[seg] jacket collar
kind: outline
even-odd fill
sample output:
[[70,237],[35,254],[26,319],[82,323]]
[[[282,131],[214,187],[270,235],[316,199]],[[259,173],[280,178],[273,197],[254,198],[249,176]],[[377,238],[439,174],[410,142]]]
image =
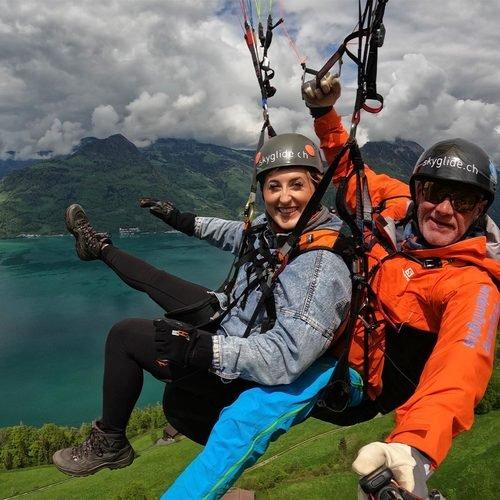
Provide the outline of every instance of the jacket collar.
[[[262,214],[255,219],[253,225],[266,224],[266,226],[262,234],[269,248],[279,248],[284,244],[290,233],[275,233],[271,227],[267,214]],[[334,218],[333,214],[325,207],[321,205],[321,208],[312,216],[303,232],[307,232],[319,228],[319,227],[330,226]],[[339,219],[339,229],[341,224]]]
[[475,231],[469,233],[470,235],[453,244],[441,247],[432,247],[426,246],[415,236],[411,222],[406,225],[402,234],[403,238],[400,244],[402,250],[418,258],[422,258],[435,257],[450,260],[457,260],[473,264],[480,268],[485,270],[497,280],[500,280],[500,232],[494,221],[487,216],[486,220],[486,224],[482,234]]

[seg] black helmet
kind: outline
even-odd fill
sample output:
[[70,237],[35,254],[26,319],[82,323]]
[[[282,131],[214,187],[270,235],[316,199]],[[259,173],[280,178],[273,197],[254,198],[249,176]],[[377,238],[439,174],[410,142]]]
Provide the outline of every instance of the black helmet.
[[497,175],[495,167],[484,150],[478,146],[466,140],[460,138],[456,138],[435,143],[419,157],[410,180],[410,188],[413,199],[415,199],[415,181],[422,179],[428,179],[454,181],[477,187],[488,197],[488,208],[494,200],[497,182]]
[[313,141],[300,134],[292,133],[278,135],[268,140],[261,148],[256,155],[255,161],[257,169],[257,178],[261,183],[264,173],[277,168],[296,167],[305,167],[321,175],[324,171],[324,166],[320,151]]

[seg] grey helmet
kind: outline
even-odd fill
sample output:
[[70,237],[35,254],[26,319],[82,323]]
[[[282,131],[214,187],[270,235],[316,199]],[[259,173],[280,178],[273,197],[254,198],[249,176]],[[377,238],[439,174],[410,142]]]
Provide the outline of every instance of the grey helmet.
[[255,160],[257,171],[257,180],[262,183],[265,173],[276,168],[299,167],[305,167],[320,175],[324,174],[324,165],[320,150],[313,141],[300,134],[294,133],[288,133],[275,136],[267,141],[256,154]]
[[415,182],[422,179],[455,181],[477,187],[487,196],[489,207],[493,201],[497,184],[497,175],[495,167],[484,150],[478,146],[466,140],[459,138],[436,142],[420,156],[414,168],[410,181],[410,188],[413,199],[415,199]]

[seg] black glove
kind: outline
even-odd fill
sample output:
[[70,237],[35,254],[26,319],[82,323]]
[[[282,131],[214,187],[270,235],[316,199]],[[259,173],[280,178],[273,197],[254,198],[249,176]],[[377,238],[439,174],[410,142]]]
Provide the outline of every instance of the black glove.
[[194,235],[195,219],[195,215],[189,212],[181,213],[171,201],[162,201],[152,198],[140,198],[139,203],[141,208],[149,208],[151,214],[161,219],[175,229],[180,231],[190,236]]
[[213,355],[213,349],[212,334],[194,327],[181,321],[166,318],[168,319],[158,319],[153,321],[156,331],[154,340],[158,357],[158,361],[161,366],[166,361],[174,363],[184,367],[191,366],[205,369],[209,369],[212,365]]

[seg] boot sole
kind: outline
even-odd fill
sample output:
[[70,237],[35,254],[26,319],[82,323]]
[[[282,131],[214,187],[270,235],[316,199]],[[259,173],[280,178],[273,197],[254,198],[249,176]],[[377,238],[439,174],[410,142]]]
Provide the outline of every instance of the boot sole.
[[72,204],[66,209],[65,216],[65,221],[67,230],[76,237],[76,233],[73,229],[73,225],[69,223],[70,219],[71,211],[75,210],[75,207],[78,207],[78,209],[83,211],[83,209],[80,205],[76,204]]
[[134,461],[135,457],[135,453],[132,447],[128,454],[128,455],[117,461],[101,464],[97,466],[92,469],[87,469],[83,471],[77,471],[65,468],[61,466],[54,461],[53,462],[56,468],[60,471],[68,475],[76,477],[80,477],[92,475],[98,472],[99,470],[107,468],[110,469],[116,469],[123,468],[130,465]]

